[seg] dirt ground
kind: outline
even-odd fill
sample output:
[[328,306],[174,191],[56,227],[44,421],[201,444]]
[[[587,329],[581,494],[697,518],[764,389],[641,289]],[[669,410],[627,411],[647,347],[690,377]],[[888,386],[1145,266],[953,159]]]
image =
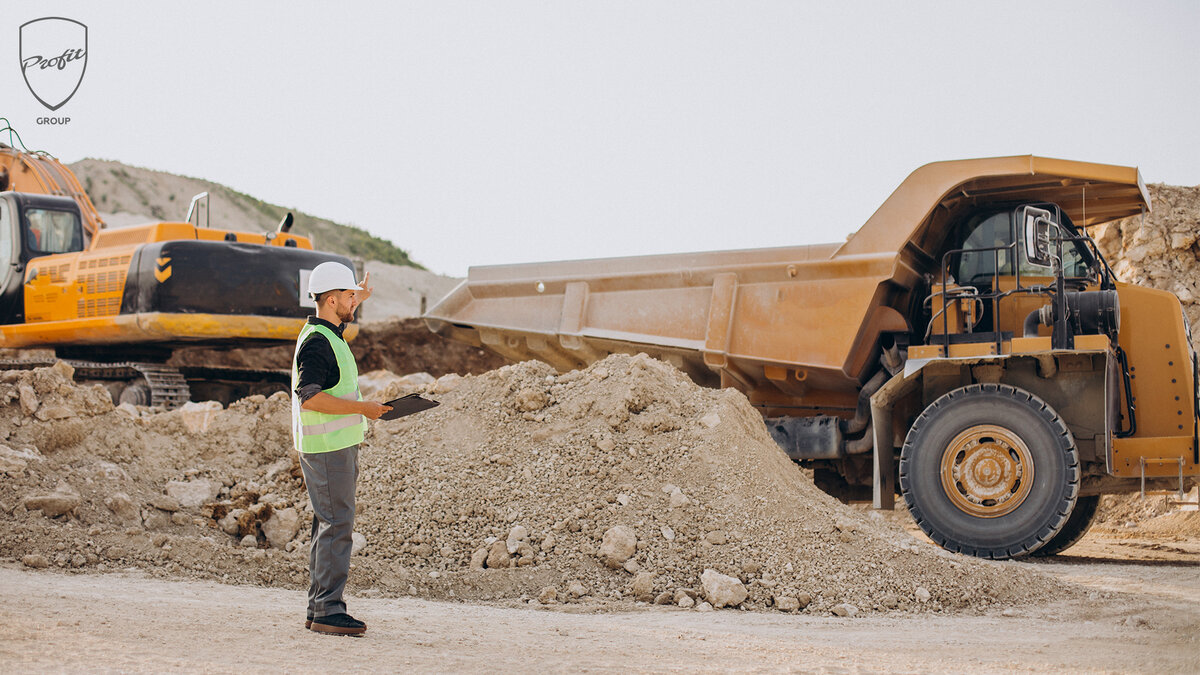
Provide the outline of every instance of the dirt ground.
[[539,610],[507,604],[464,604],[407,598],[379,598],[368,588],[349,598],[352,611],[370,624],[362,639],[320,636],[302,629],[304,594],[294,590],[153,579],[135,570],[97,575],[26,570],[11,564],[0,567],[0,583],[9,599],[0,610],[0,659],[10,671],[229,672],[237,671],[302,672],[327,669],[331,659],[362,672],[432,671],[475,672],[514,671],[534,667],[544,671],[735,671],[837,673],[881,672],[910,673],[1065,672],[1193,673],[1200,667],[1200,538],[1152,536],[1106,529],[1090,534],[1067,555],[1040,562],[1020,563],[1090,590],[1090,597],[1011,610],[992,609],[986,612],[840,618],[829,615],[789,615],[725,610],[705,613],[645,605],[618,612],[566,606]]

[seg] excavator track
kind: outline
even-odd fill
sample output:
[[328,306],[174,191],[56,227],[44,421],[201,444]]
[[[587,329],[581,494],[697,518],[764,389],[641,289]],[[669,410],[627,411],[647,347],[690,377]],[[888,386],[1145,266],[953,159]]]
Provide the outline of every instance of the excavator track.
[[[184,376],[178,368],[156,363],[132,362],[102,363],[69,359],[61,359],[75,369],[75,380],[141,381],[149,388],[148,406],[170,409],[177,408],[190,400],[190,389]],[[56,359],[34,360],[0,360],[0,369],[7,370],[21,369],[26,370],[51,366],[55,363]]]

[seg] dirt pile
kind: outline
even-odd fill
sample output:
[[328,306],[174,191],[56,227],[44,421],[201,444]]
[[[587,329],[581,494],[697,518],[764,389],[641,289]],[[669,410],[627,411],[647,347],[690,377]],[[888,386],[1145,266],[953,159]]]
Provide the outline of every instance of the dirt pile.
[[364,454],[360,496],[360,528],[373,543],[370,553],[440,577],[465,567],[550,567],[560,578],[555,591],[604,598],[631,597],[683,604],[716,594],[702,588],[706,569],[734,578],[748,591],[748,606],[765,607],[783,599],[827,611],[842,603],[863,610],[894,608],[957,608],[1016,602],[1058,592],[1056,585],[1009,565],[982,562],[921,545],[899,530],[843,506],[815,488],[769,439],[759,417],[739,393],[699,388],[674,368],[644,356],[614,355],[585,370],[558,375],[548,366],[532,361],[454,382],[454,389],[439,396],[444,406],[415,417],[379,424]]
[[1148,184],[1153,211],[1143,216],[1128,218],[1089,228],[1089,232],[1121,281],[1139,284],[1171,291],[1180,298],[1192,327],[1193,348],[1200,348],[1200,264],[1200,187],[1184,187],[1159,184]]
[[1192,487],[1180,500],[1178,494],[1158,495],[1148,495],[1144,498],[1137,494],[1125,495],[1105,495],[1101,500],[1096,525],[1111,532],[1122,533],[1150,533],[1158,536],[1177,537],[1200,537],[1200,513],[1197,509],[1197,500],[1200,487]]
[[[919,543],[892,525],[842,506],[816,489],[771,442],[752,408],[737,392],[701,389],[672,367],[645,357],[616,355],[587,369],[560,375],[541,363],[522,363],[473,377],[397,378],[382,386],[427,391],[444,405],[418,416],[376,424],[360,455],[358,542],[351,591],[444,598],[590,604],[640,600],[706,608],[717,605],[842,613],[970,609],[1042,600],[1074,592],[1015,564],[978,561]],[[93,569],[136,566],[165,577],[185,575],[299,587],[306,585],[306,543],[311,513],[290,448],[287,396],[249,397],[224,409],[197,403],[166,414],[112,406],[100,388],[76,388],[63,366],[4,374],[0,382],[0,554],[36,566]]]

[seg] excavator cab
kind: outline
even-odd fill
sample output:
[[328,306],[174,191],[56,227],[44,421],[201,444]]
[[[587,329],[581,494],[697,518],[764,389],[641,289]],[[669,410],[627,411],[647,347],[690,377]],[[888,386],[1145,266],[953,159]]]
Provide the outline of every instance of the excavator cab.
[[26,265],[33,259],[49,255],[83,251],[88,243],[76,202],[67,197],[11,192],[0,193],[0,316],[6,324],[24,321],[23,280]]
[[84,242],[83,231],[78,212],[73,201],[63,198],[68,203],[56,208],[41,204],[27,206],[21,215],[20,223],[26,252],[29,258],[46,255],[84,251]]

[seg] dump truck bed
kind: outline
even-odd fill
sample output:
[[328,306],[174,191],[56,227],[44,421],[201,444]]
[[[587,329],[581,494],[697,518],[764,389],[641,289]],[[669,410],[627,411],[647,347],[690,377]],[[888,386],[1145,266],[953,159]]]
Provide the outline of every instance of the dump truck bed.
[[[675,364],[698,380],[716,384],[714,368],[736,366],[737,372],[762,378],[764,366],[802,368],[825,388],[853,390],[857,383],[841,370],[880,279],[890,275],[894,256],[856,256],[848,260],[831,258],[837,245],[680,254],[473,268],[469,279],[426,315],[433,329],[488,347],[514,360],[539,358],[563,370],[580,367],[615,352],[644,352]],[[795,330],[818,316],[822,318],[821,330]]]

